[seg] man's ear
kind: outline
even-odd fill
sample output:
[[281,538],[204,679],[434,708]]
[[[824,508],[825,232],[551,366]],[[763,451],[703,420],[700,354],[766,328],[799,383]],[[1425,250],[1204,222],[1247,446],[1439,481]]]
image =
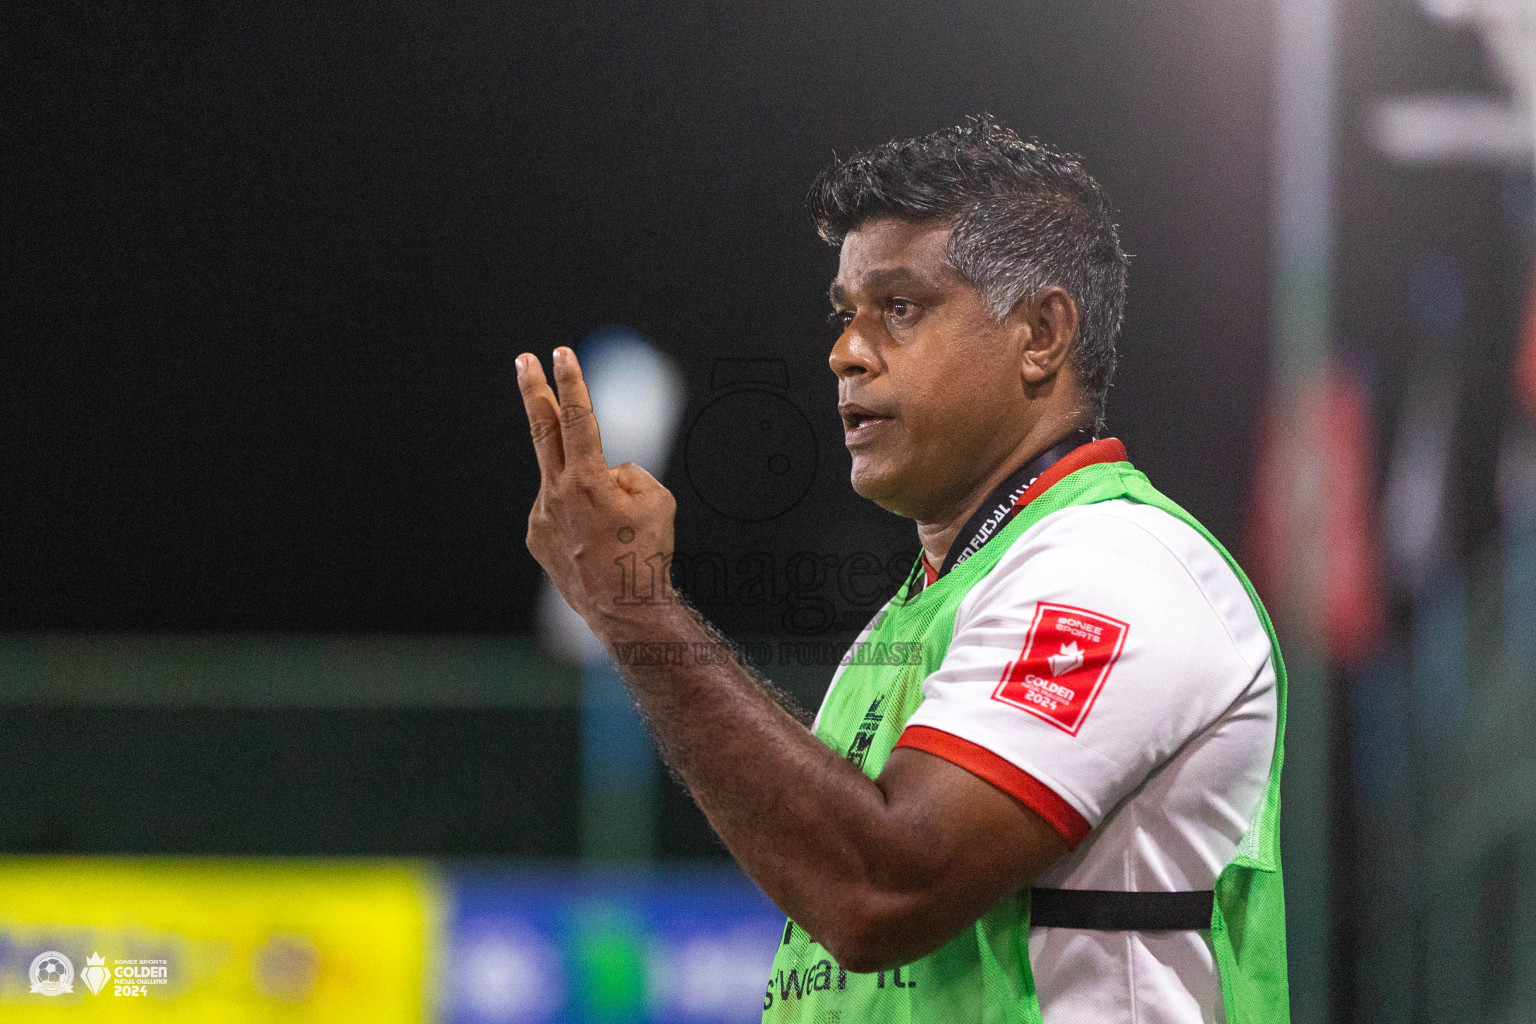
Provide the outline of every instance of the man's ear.
[[1038,385],[1054,377],[1066,362],[1079,328],[1079,311],[1071,295],[1060,286],[1050,286],[1043,290],[1030,301],[1015,308],[1012,316],[1019,318],[1018,328],[1025,334],[1021,362],[1021,375],[1025,385]]

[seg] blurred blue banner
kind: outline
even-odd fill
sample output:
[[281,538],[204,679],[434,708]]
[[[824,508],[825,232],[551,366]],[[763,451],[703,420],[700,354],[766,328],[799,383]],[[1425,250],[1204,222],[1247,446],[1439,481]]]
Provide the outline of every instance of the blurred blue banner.
[[728,1024],[759,1021],[766,978],[785,919],[752,882],[732,867],[588,869],[523,867],[449,869],[447,943],[436,971],[442,980],[442,1020],[456,1024],[555,1024],[561,1022],[588,1024]]

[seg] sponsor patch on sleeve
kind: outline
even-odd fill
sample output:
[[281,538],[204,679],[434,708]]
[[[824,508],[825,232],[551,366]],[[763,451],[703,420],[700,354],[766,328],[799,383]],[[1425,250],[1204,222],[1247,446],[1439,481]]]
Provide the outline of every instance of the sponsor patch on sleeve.
[[1037,610],[1019,657],[1005,668],[993,699],[1029,712],[1072,735],[1076,735],[1120,655],[1129,628],[1126,623],[1101,614],[1070,606],[1041,602]]

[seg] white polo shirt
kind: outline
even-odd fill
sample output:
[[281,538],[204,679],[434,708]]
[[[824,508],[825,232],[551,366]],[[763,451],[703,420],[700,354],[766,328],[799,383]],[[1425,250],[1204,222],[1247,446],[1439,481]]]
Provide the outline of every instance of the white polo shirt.
[[[1270,642],[1240,581],[1217,551],[1196,531],[1160,508],[1119,500],[1062,509],[1029,528],[961,602],[946,659],[924,683],[924,699],[898,742],[949,759],[1011,793],[1051,823],[1074,849],[1035,882],[1038,887],[1133,891],[1210,890],[1253,818],[1266,789],[1275,736],[1277,705]],[[1045,1024],[1192,1024],[1223,1021],[1225,1013],[1207,932],[1125,932],[1035,928],[1030,934],[1030,958]]]

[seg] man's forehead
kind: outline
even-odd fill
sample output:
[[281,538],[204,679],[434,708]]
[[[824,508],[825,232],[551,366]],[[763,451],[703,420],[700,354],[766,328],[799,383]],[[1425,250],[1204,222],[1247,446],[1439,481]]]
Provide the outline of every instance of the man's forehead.
[[842,243],[838,272],[830,288],[834,297],[855,290],[872,290],[914,284],[937,284],[953,276],[944,259],[951,225],[939,221],[917,222],[883,219],[866,224],[848,234]]

